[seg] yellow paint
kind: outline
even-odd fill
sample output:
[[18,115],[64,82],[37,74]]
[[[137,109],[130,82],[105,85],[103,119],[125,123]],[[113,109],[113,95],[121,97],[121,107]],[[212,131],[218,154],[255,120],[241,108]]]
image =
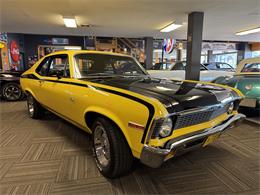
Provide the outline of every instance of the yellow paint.
[[212,143],[219,138],[220,134],[221,133],[217,133],[215,134],[214,134],[208,137],[204,144],[203,143],[203,147],[204,147],[210,144],[211,143]]
[[[125,56],[126,55],[108,52],[86,51],[75,51],[62,51],[53,53],[44,57],[47,57],[56,54],[68,54],[71,78],[63,78],[59,79],[55,77],[42,77],[34,71],[43,59],[39,60],[31,69],[27,70],[24,74],[33,74],[41,79],[47,79],[57,81],[69,82],[87,85],[87,87],[56,82],[43,81],[35,79],[21,78],[21,85],[23,90],[32,94],[35,98],[38,101],[48,108],[55,111],[58,115],[91,134],[91,127],[88,127],[85,120],[85,115],[91,112],[95,112],[112,120],[120,128],[126,139],[135,157],[139,158],[143,147],[141,140],[144,132],[139,129],[127,126],[129,121],[145,126],[147,122],[149,112],[146,106],[140,103],[121,96],[98,89],[100,87],[124,93],[141,99],[153,105],[155,110],[153,119],[158,118],[166,117],[168,113],[163,104],[156,99],[141,95],[130,91],[109,86],[95,83],[88,81],[79,80],[74,78],[73,56],[79,53],[99,53],[104,54]],[[175,130],[171,136],[161,139],[152,139],[150,144],[154,146],[161,146],[169,140],[185,134],[193,132],[214,126],[227,118],[227,114],[224,114],[211,121],[190,127]]]

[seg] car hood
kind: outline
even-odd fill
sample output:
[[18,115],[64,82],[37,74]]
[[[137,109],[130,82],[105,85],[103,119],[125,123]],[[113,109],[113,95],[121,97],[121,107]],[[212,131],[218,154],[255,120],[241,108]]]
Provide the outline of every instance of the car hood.
[[170,113],[198,107],[208,106],[221,103],[222,102],[228,101],[233,98],[237,98],[239,97],[236,93],[231,90],[216,86],[205,84],[183,81],[178,81],[162,79],[156,79],[148,77],[144,78],[138,77],[115,77],[111,78],[99,78],[91,79],[91,82],[107,85],[127,90],[159,100],[160,102],[164,104],[166,108]]

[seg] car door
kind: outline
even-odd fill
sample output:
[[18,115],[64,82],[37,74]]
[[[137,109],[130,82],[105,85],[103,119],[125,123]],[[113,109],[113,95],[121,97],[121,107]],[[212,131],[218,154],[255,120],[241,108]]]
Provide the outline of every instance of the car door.
[[62,54],[58,55],[54,55],[49,57],[48,62],[48,67],[45,73],[43,73],[41,78],[39,82],[39,97],[40,101],[43,105],[56,112],[62,115],[67,116],[70,109],[70,94],[69,90],[70,86],[69,82],[70,80],[69,65],[69,58],[67,54]]

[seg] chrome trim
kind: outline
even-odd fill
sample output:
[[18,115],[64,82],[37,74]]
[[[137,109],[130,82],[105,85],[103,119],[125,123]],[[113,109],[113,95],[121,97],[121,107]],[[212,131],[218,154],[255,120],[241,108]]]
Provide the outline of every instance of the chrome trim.
[[[128,127],[137,128],[139,129],[143,129],[144,131],[145,126],[131,121],[128,122]],[[135,127],[133,127],[133,126],[134,126]]]
[[219,103],[221,104],[216,104],[208,106],[207,106],[196,108],[191,109],[177,112],[173,113],[167,115],[166,117],[169,117],[177,115],[184,115],[193,113],[206,111],[216,107],[223,107],[227,104],[223,104]]
[[151,167],[158,167],[165,161],[165,157],[172,151],[173,151],[179,147],[196,140],[201,138],[205,138],[216,133],[221,133],[228,129],[232,128],[235,126],[245,118],[245,115],[241,114],[237,114],[235,115],[230,117],[225,123],[221,124],[221,123],[211,128],[205,129],[202,133],[201,131],[197,134],[188,137],[184,137],[184,138],[170,144],[169,148],[162,148],[150,146],[146,144],[144,146],[140,158],[141,162]]

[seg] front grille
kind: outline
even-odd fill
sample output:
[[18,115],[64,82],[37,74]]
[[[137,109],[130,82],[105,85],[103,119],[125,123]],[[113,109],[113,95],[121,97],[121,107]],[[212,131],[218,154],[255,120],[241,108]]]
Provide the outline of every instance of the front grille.
[[173,129],[178,129],[198,124],[205,122],[206,122],[219,116],[226,112],[229,106],[229,104],[228,104],[224,106],[220,106],[212,107],[211,108],[199,111],[190,112],[184,113],[177,115],[173,116],[173,119],[175,122]]

